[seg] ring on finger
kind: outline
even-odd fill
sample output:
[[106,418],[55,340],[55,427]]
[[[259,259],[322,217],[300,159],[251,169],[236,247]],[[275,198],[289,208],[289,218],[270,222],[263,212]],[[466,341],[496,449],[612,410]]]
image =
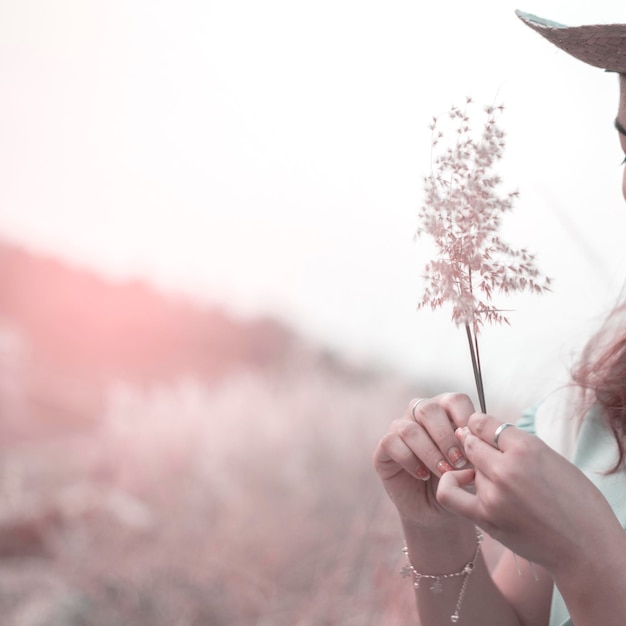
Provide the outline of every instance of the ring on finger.
[[428,398],[420,398],[422,399],[418,399],[413,403],[411,411],[412,415],[415,420],[416,418],[415,412],[419,405],[424,402],[428,400]]
[[496,430],[494,434],[493,441],[494,445],[497,450],[501,451],[501,450],[498,444],[499,439],[502,433],[506,428],[514,426],[513,424],[509,423],[502,423]]

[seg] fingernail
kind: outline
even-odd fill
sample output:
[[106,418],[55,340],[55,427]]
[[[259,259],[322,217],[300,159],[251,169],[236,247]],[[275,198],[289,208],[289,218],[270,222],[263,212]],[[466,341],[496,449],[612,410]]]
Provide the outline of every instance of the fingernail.
[[443,459],[438,462],[436,467],[438,471],[442,474],[448,471],[452,471],[455,469],[445,460]]
[[420,466],[416,471],[416,476],[420,479],[424,481],[428,480],[430,477],[430,473],[428,469],[422,466]]
[[456,429],[455,434],[458,439],[459,439],[462,443],[469,432],[470,432],[467,426],[463,427],[460,427]]
[[454,466],[455,468],[459,469],[465,466],[467,462],[461,450],[457,447],[452,447],[448,452],[448,457]]

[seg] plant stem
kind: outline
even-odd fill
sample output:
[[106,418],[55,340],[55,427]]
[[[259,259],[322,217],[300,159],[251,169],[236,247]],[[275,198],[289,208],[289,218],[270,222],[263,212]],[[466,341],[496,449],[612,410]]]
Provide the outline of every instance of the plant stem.
[[480,393],[482,398],[481,405],[481,409],[483,413],[486,413],[486,405],[484,389],[482,374],[482,369],[479,351],[478,342],[478,336],[477,325],[474,320],[473,330],[474,338],[474,344],[480,382]]
[[[480,359],[478,345],[477,323],[473,316],[471,328],[468,321],[465,325],[472,362],[472,364],[477,392],[481,410],[484,413],[486,413],[486,407]],[[472,279],[472,271],[470,266],[468,266],[467,274],[468,280],[469,292],[474,299]]]
[[465,325],[471,357],[476,387],[481,410],[484,413],[486,413],[486,408],[482,375],[478,350],[478,344],[476,334],[472,332],[469,323],[466,323]]

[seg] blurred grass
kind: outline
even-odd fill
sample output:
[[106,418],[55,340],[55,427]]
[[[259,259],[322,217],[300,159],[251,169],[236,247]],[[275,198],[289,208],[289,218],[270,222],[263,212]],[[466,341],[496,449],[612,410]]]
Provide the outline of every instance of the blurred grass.
[[245,626],[400,625],[415,623],[411,588],[399,576],[401,539],[395,514],[371,466],[374,445],[392,419],[402,413],[411,394],[406,384],[383,374],[347,373],[314,359],[275,371],[244,370],[211,388],[192,378],[155,389],[121,384],[109,388],[103,414],[95,430],[10,446],[3,450],[1,492],[5,522],[0,529],[11,540],[10,526],[33,526],[26,540],[29,550],[0,555],[0,610],[6,623],[18,626],[60,625]]

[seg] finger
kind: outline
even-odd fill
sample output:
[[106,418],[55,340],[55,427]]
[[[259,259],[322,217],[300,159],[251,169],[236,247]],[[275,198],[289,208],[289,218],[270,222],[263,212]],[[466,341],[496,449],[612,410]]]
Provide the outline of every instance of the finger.
[[470,468],[470,469],[461,470],[445,473],[439,481],[436,494],[437,501],[447,510],[451,512],[468,518],[474,521],[481,519],[482,507],[480,499],[468,489],[475,479],[475,470]]
[[[404,442],[430,471],[439,476],[445,472],[453,470],[454,468],[442,453],[440,449],[432,437],[422,425],[412,420],[401,420],[396,426],[398,435]],[[458,448],[458,440],[454,443]],[[425,405],[420,405],[420,409]]]
[[[481,413],[475,413],[470,417],[467,425],[472,433],[494,448],[503,452],[517,441],[526,435],[514,426],[496,419],[489,415]],[[496,446],[496,434],[498,438]]]
[[437,398],[420,403],[415,410],[415,418],[417,423],[422,426],[448,463],[457,469],[461,468],[468,464],[455,435],[455,425],[451,420],[445,408],[439,404]]
[[456,427],[466,426],[470,416],[475,412],[474,406],[468,395],[459,393],[448,393],[440,395],[436,398],[441,406],[445,409],[449,417]]
[[404,470],[416,478],[427,481],[430,477],[430,472],[424,464],[406,444],[397,433],[391,432],[383,437],[376,450],[374,457],[374,465],[382,479],[388,479],[394,476],[400,471]]
[[410,419],[416,419],[416,412],[420,404],[429,401],[429,398],[415,398],[410,401],[409,407],[409,411],[407,417]]
[[476,469],[489,479],[492,479],[497,471],[498,464],[502,462],[502,453],[470,431],[469,427],[464,427],[457,430],[456,435],[462,443],[465,453],[470,462]]

